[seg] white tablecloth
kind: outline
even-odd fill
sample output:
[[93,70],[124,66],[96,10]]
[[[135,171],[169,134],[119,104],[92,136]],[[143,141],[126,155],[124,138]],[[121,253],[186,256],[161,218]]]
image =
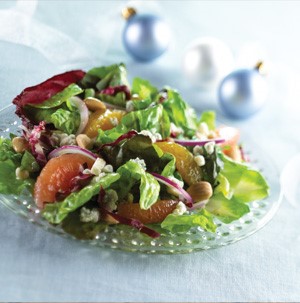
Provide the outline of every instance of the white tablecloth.
[[[185,99],[199,110],[206,108],[216,109],[221,119],[225,119],[220,112],[213,93],[205,93],[191,87],[182,74],[180,63],[186,45],[197,37],[212,36],[222,39],[234,51],[237,67],[246,63],[245,58],[263,55],[270,61],[270,92],[267,104],[263,110],[251,119],[231,122],[252,135],[270,157],[280,173],[290,158],[300,151],[300,135],[299,79],[300,67],[299,55],[300,43],[296,32],[300,27],[300,3],[279,1],[187,1],[135,2],[140,10],[164,14],[175,34],[169,51],[152,64],[136,63],[126,54],[122,46],[120,36],[124,21],[119,18],[119,9],[126,5],[125,1],[31,1],[20,2],[0,1],[0,104],[3,108],[25,87],[37,83],[58,72],[75,67],[87,68],[113,62],[126,62],[130,78],[137,75],[146,78],[161,86],[168,84],[179,89]],[[51,234],[20,218],[0,205],[0,301],[213,301],[300,301],[300,217],[299,206],[292,206],[285,198],[279,210],[271,222],[259,232],[244,240],[224,248],[185,255],[144,255],[91,247]]]

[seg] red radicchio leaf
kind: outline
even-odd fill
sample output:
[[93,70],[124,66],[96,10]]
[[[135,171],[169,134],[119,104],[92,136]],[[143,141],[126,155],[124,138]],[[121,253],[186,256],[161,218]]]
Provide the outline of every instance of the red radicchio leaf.
[[100,146],[100,150],[107,146],[115,146],[117,145],[122,141],[126,139],[129,139],[137,135],[138,133],[137,131],[133,130],[130,131],[124,134],[119,137],[114,141],[113,142],[104,144]]
[[56,94],[60,92],[70,85],[70,84],[79,82],[84,76],[85,72],[81,70],[75,70],[56,75],[45,81],[37,85],[29,87],[25,89],[17,96],[16,96],[12,102],[16,105],[16,114],[23,119],[23,123],[25,126],[29,122],[26,118],[23,111],[23,107],[29,103],[34,104],[39,104],[50,98]]
[[125,85],[121,85],[119,86],[109,87],[100,91],[101,94],[111,95],[114,96],[118,93],[120,92],[124,92],[126,97],[126,100],[130,100],[131,96],[129,88]]

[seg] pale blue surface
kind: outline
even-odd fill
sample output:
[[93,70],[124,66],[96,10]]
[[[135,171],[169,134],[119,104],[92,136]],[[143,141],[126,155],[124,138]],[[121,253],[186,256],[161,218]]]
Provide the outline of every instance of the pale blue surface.
[[[127,2],[123,1],[40,1],[33,17],[35,21],[25,42],[30,45],[31,41],[44,55],[28,47],[0,41],[0,107],[8,105],[13,97],[23,89],[67,68],[80,67],[86,68],[105,63],[121,61],[127,63],[130,77],[137,75],[148,78],[156,84],[162,86],[166,84],[177,87],[188,101],[199,109],[214,108],[219,112],[215,98],[215,92],[201,92],[193,88],[182,78],[180,63],[185,46],[195,38],[212,35],[221,39],[230,46],[239,62],[244,62],[242,56],[250,46],[259,53],[266,53],[271,65],[269,80],[270,92],[267,103],[262,111],[249,120],[233,122],[245,132],[250,133],[272,159],[280,172],[292,156],[300,152],[299,119],[300,80],[299,41],[296,35],[300,25],[300,3],[279,1],[250,2],[224,1],[183,2],[161,1],[159,5],[155,2],[138,3],[141,11],[163,12],[174,32],[173,42],[169,50],[159,60],[149,64],[136,63],[125,53],[121,43],[121,34],[123,22],[119,17],[119,10]],[[6,209],[0,206],[0,301],[202,301],[300,301],[300,235],[299,226],[300,218],[299,205],[295,209],[285,199],[273,220],[263,229],[256,234],[236,244],[216,250],[185,255],[167,256],[138,255],[89,247],[49,233],[21,219]],[[78,55],[83,61],[72,60],[71,46],[77,42],[84,47]],[[14,1],[0,1],[0,9],[13,7]],[[0,36],[8,29],[0,25]],[[47,34],[43,35],[34,28],[36,26]],[[51,44],[56,38],[64,43]],[[83,60],[87,51],[91,60]],[[65,40],[67,36],[73,37],[75,41]],[[50,36],[49,29],[44,24],[53,27]],[[63,33],[58,35],[53,28]],[[27,9],[31,1],[26,2]]]

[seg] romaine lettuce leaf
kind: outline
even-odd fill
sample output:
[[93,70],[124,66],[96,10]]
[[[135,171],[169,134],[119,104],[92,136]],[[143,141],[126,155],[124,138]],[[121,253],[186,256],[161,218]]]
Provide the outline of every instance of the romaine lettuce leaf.
[[141,166],[133,160],[130,160],[118,168],[117,172],[120,176],[120,178],[113,186],[116,191],[117,189],[119,199],[123,199],[135,184],[140,182],[139,191],[140,189],[140,198],[139,203],[141,209],[149,209],[158,199],[160,188],[160,186],[156,179],[150,174],[145,171]]
[[181,232],[187,232],[190,228],[195,227],[200,227],[207,231],[214,232],[215,232],[216,228],[216,226],[214,222],[213,221],[212,215],[209,213],[204,209],[200,210],[191,214],[185,214],[181,215],[169,214],[161,224],[161,227],[170,231],[174,233]]
[[99,194],[101,185],[105,189],[109,187],[109,186],[120,178],[120,175],[116,173],[108,174],[95,183],[91,182],[91,183],[80,190],[80,191],[72,193],[62,201],[60,202],[46,204],[42,212],[43,217],[49,221],[50,223],[57,224],[61,223],[65,218],[68,214],[74,211],[89,201],[95,195]]

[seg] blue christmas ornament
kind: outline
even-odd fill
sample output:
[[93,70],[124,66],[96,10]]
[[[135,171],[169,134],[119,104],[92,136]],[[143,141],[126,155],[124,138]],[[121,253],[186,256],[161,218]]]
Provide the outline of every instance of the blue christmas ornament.
[[125,27],[123,31],[123,43],[126,49],[131,56],[135,59],[139,61],[151,61],[155,59],[161,55],[167,50],[170,40],[170,31],[169,27],[163,19],[155,15],[151,14],[136,14],[135,10],[131,8],[126,8],[122,13],[124,17],[127,21]]
[[266,80],[262,74],[263,65],[260,61],[254,69],[243,69],[232,72],[224,78],[220,84],[218,92],[218,96],[221,107],[227,115],[233,118],[246,118],[252,115],[261,109],[266,100],[267,94],[267,84]]

